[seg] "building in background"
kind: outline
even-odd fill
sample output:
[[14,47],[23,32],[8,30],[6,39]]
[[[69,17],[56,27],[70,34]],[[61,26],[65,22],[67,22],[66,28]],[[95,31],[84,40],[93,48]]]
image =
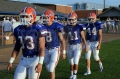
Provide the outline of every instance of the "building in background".
[[34,3],[32,4],[37,5],[43,7],[48,8],[52,10],[53,10],[67,14],[70,14],[68,13],[72,12],[72,6],[66,5],[55,4],[51,4],[39,3]]
[[120,20],[120,6],[118,7],[110,7],[102,10],[104,11],[100,14],[97,16],[102,20],[106,20],[108,17],[112,19],[116,18]]
[[[76,2],[78,3],[70,4],[71,5],[73,10],[91,10],[104,9],[104,5],[102,4],[93,3],[85,2],[87,3],[80,2]],[[111,5],[106,5],[105,8],[109,8],[110,6]]]

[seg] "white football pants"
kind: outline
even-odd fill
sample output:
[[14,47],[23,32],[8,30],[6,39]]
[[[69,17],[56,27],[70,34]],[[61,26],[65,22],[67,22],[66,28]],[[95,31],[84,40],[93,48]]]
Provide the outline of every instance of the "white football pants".
[[81,56],[82,50],[82,44],[77,44],[73,45],[68,45],[67,54],[70,66],[71,65],[78,64],[79,60]]
[[36,73],[35,68],[37,66],[39,59],[40,58],[36,56],[32,58],[27,58],[22,56],[19,64],[16,69],[14,76],[14,79],[25,79],[27,74],[28,74],[28,79],[39,79],[40,73]]
[[100,60],[99,59],[99,50],[97,50],[98,42],[99,41],[95,41],[93,42],[87,41],[88,51],[85,55],[86,60],[87,59],[90,59],[91,55],[92,51],[93,52],[93,56],[96,61]]
[[45,51],[45,55],[44,62],[46,66],[47,71],[50,72],[54,72],[57,64],[59,60],[60,54],[60,47],[56,48],[56,47],[52,49],[47,50],[49,49],[46,49]]

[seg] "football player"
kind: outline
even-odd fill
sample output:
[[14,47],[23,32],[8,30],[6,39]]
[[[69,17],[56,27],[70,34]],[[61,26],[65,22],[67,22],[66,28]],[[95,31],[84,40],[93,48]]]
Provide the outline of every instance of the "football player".
[[39,79],[40,74],[42,69],[43,60],[44,60],[45,42],[45,36],[44,38],[45,32],[45,28],[44,26],[39,24],[35,24],[36,18],[36,11],[31,7],[25,7],[20,13],[20,22],[21,24],[17,27],[14,29],[14,37],[16,38],[16,42],[12,53],[11,56],[7,69],[9,70],[7,71],[11,71],[12,67],[12,64],[18,55],[21,47],[22,49],[22,56],[20,60],[19,64],[16,69],[14,76],[14,79],[25,79],[25,78],[28,73],[28,79]]
[[54,12],[50,10],[45,10],[43,13],[42,18],[43,16],[43,23],[46,27],[47,30],[46,41],[45,57],[44,62],[46,66],[46,68],[50,75],[50,79],[55,79],[55,69],[57,64],[59,60],[60,52],[60,40],[61,42],[61,46],[63,51],[61,52],[63,52],[62,55],[63,59],[67,58],[66,57],[65,42],[64,38],[63,37],[63,32],[62,34],[63,30],[63,26],[59,23],[57,22],[53,22],[54,20]]
[[78,24],[77,21],[77,14],[75,12],[71,12],[68,16],[67,20],[68,18],[68,24],[66,25],[64,31],[65,29],[65,38],[67,35],[68,45],[67,50],[68,48],[67,53],[67,54],[70,66],[71,74],[70,79],[77,79],[77,77],[76,74],[77,76],[78,66],[79,60],[81,56],[82,50],[82,40],[84,45],[85,45],[85,49],[86,53],[88,50],[86,46],[86,41],[84,32],[85,28],[86,27],[82,24]]
[[85,24],[86,28],[86,37],[88,49],[88,53],[87,51],[85,55],[87,67],[87,72],[83,74],[85,75],[87,75],[91,74],[90,65],[90,60],[91,54],[93,51],[93,55],[96,62],[97,61],[99,64],[100,71],[102,72],[103,68],[102,63],[99,57],[99,51],[101,46],[102,38],[102,32],[103,24],[101,22],[97,22],[96,19],[96,14],[92,12],[88,14],[88,17],[89,23],[87,23]]

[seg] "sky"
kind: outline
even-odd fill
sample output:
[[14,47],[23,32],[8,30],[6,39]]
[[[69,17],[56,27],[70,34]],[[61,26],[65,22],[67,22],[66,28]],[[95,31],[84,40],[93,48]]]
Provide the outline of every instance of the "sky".
[[[77,2],[87,2],[94,3],[103,4],[104,2],[104,0],[12,0],[14,1],[18,1],[27,2],[28,1],[30,3],[40,3],[53,4],[60,4],[64,5],[73,4]],[[120,5],[120,0],[105,0],[106,4],[107,5],[116,6]]]

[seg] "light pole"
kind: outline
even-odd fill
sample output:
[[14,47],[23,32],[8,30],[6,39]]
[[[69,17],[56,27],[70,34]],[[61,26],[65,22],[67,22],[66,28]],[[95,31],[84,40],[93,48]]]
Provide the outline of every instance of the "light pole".
[[105,10],[106,1],[104,0],[104,8]]

